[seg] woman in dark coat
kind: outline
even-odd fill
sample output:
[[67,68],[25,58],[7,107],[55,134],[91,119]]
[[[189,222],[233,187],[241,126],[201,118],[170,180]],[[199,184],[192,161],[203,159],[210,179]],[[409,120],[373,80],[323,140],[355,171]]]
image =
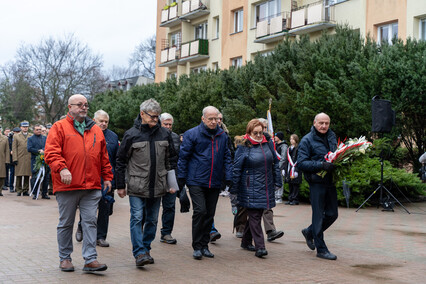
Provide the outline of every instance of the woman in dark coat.
[[299,137],[295,134],[290,135],[290,142],[291,146],[287,150],[285,161],[283,165],[283,169],[285,172],[285,182],[289,184],[289,194],[288,201],[284,204],[291,205],[299,205],[298,197],[299,193],[300,184],[302,183],[302,175],[298,168],[297,163],[297,155],[298,151]]
[[[282,181],[279,169],[279,162],[274,150],[272,140],[268,141],[263,134],[263,125],[259,120],[253,119],[248,124],[246,130],[246,134],[242,143],[237,149],[234,160],[232,193],[237,193],[239,206],[246,208],[248,213],[248,222],[244,229],[244,233],[241,244],[242,248],[252,251],[256,251],[255,256],[260,257],[267,255],[268,253],[265,248],[265,243],[261,223],[263,211],[275,207],[275,187],[282,187]],[[253,240],[255,245],[251,245]]]

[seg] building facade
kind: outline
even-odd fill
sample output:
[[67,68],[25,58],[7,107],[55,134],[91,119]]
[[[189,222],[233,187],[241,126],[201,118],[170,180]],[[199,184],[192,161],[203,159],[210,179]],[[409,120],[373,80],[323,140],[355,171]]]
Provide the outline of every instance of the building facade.
[[312,41],[324,32],[333,33],[337,24],[347,24],[365,36],[369,35],[377,41],[391,41],[394,36],[404,40],[408,37],[425,40],[426,34],[426,0],[261,0],[157,0],[156,67],[156,82],[164,81],[168,78],[208,69],[227,69],[233,66],[238,67],[253,59],[258,54],[268,55],[287,36],[294,39],[308,33]]

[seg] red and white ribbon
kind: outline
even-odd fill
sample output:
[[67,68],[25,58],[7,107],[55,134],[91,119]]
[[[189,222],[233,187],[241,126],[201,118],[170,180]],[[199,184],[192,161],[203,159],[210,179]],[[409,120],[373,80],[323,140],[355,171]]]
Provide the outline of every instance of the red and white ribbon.
[[297,161],[295,164],[292,160],[289,152],[290,150],[290,146],[287,150],[287,158],[289,162],[290,172],[290,178],[295,176],[295,166],[297,165]]

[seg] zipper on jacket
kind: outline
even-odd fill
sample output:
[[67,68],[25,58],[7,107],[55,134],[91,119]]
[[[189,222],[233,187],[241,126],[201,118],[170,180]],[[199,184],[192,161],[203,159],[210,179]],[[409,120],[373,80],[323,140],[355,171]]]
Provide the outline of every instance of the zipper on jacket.
[[214,162],[214,138],[212,138],[212,159],[211,170],[209,182],[209,188],[211,188],[211,183],[213,170]]
[[[265,152],[262,146],[262,144],[260,144],[260,146],[262,150],[264,156],[265,172],[265,179],[266,193],[267,205],[267,209],[271,208],[270,207],[269,205],[269,201],[268,184],[268,176],[266,156]],[[271,154],[274,155],[274,153]]]
[[96,139],[96,132],[94,135],[93,148],[95,147]]

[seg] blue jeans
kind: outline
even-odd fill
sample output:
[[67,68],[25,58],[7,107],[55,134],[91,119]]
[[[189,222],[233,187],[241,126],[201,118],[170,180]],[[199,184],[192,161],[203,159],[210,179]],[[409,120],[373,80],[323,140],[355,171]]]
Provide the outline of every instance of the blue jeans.
[[170,235],[171,235],[173,229],[175,216],[175,209],[176,199],[177,193],[166,193],[162,198],[162,209],[163,207],[162,216],[162,221],[161,236]]
[[129,196],[130,210],[130,229],[131,239],[133,250],[133,254],[135,258],[141,254],[151,251],[151,244],[155,237],[157,227],[159,211],[160,206],[161,198],[144,198],[133,196]]

